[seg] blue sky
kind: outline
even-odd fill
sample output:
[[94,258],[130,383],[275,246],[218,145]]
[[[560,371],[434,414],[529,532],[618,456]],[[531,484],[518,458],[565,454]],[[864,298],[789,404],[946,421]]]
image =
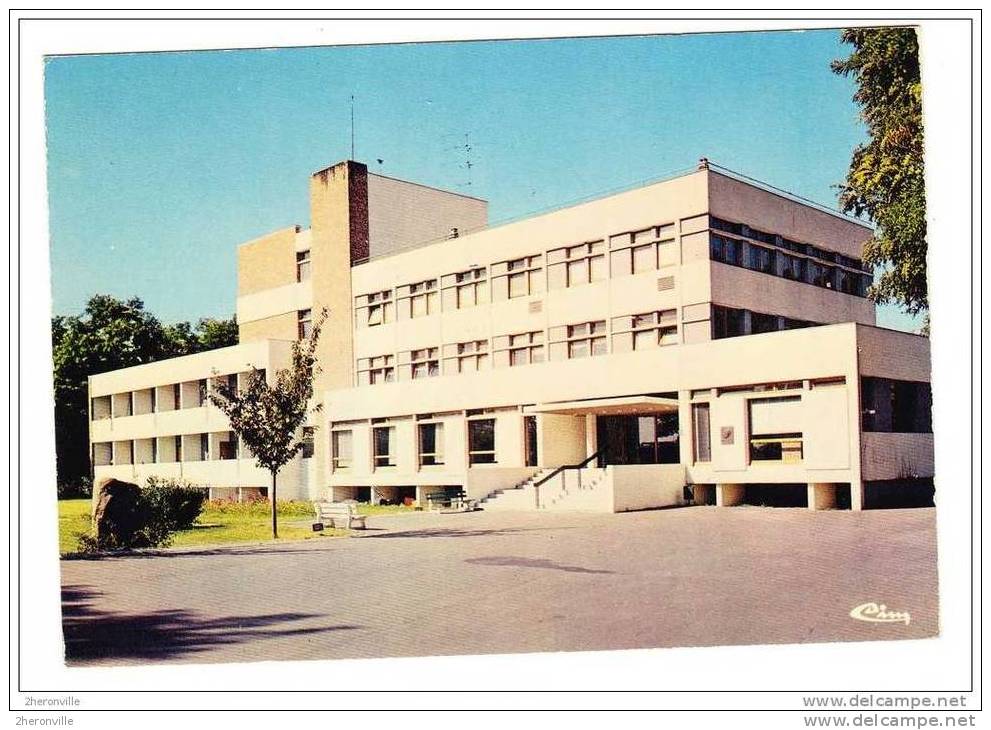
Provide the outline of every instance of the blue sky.
[[[864,138],[850,81],[830,73],[829,61],[848,53],[835,31],[789,32],[141,54],[54,58],[45,67],[53,311],[76,314],[93,293],[140,297],[164,321],[234,314],[237,244],[294,222],[308,226],[308,175],[350,155],[350,95],[356,98],[356,158],[380,173],[465,192],[489,200],[491,221],[515,217],[692,166],[700,156],[820,202],[835,205],[835,184],[843,179],[853,147]],[[879,312],[879,324],[911,329],[912,320],[886,307]],[[470,187],[461,148],[467,132],[473,147]]]

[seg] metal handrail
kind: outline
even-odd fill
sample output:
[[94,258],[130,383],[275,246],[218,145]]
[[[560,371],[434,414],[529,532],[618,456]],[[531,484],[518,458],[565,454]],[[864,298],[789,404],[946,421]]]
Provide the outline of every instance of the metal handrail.
[[580,463],[560,466],[553,471],[547,476],[534,483],[533,487],[538,487],[556,476],[560,473],[568,469],[576,469],[584,467],[603,453],[602,449]]
[[[599,450],[580,463],[560,466],[555,469],[547,476],[534,483],[534,495],[535,507],[539,509],[540,505],[540,486],[567,470],[572,469],[580,469],[584,467],[594,460],[599,458],[604,450]],[[579,481],[580,479],[580,471],[579,473]]]

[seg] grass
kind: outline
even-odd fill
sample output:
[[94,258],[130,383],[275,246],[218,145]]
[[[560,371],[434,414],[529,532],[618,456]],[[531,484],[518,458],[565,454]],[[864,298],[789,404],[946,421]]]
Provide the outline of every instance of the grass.
[[402,505],[376,505],[365,503],[359,503],[357,506],[357,511],[359,515],[372,515],[393,514],[408,513],[417,511],[415,507]]
[[90,499],[82,499],[73,499],[59,500],[58,504],[59,524],[59,548],[60,554],[75,552],[78,548],[77,534],[90,531],[90,511],[91,503]]
[[[181,547],[271,541],[271,523],[270,508],[268,502],[237,503],[212,501],[205,504],[204,509],[193,528],[175,533],[171,546]],[[349,531],[340,529],[326,529],[322,532],[313,532],[310,527],[313,517],[313,507],[307,502],[279,502],[279,542],[330,537],[346,536]],[[78,535],[90,531],[90,499],[70,499],[59,501],[59,548],[62,555],[78,551]]]

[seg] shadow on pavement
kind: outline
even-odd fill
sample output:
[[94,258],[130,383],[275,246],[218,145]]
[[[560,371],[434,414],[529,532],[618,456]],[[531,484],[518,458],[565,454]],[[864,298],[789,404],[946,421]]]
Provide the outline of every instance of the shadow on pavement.
[[395,531],[386,532],[382,534],[364,535],[362,539],[403,538],[446,538],[485,537],[532,532],[567,529],[573,528],[550,527],[546,528],[509,528],[475,529],[433,528],[415,530]]
[[561,565],[550,560],[511,556],[489,556],[467,559],[464,561],[471,564],[505,567],[520,567],[556,570],[566,572],[594,574],[613,574],[613,571],[591,569],[578,566]]
[[337,625],[307,628],[289,627],[285,624],[312,618],[320,618],[321,614],[285,613],[247,616],[203,617],[193,612],[182,610],[165,610],[139,614],[107,612],[94,608],[92,599],[99,594],[87,585],[63,586],[62,595],[63,630],[66,662],[70,664],[100,659],[137,660],[163,660],[201,652],[217,646],[291,636],[296,637],[329,632],[359,630],[364,627],[353,625]]

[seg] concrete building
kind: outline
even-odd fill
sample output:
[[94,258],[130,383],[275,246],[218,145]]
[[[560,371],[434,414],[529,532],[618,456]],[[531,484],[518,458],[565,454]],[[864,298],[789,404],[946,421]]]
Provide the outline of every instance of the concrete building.
[[430,492],[464,491],[486,509],[574,509],[616,511],[692,503],[735,504],[749,502],[860,509],[931,490],[933,471],[929,343],[925,337],[877,328],[873,304],[864,296],[872,278],[858,258],[871,230],[859,223],[702,163],[695,172],[498,227],[487,227],[487,204],[479,199],[377,175],[349,160],[311,177],[311,229],[291,227],[241,245],[238,256],[240,346],[91,377],[91,439],[95,475],[143,480],[149,474],[179,475],[227,495],[264,491],[267,481],[229,432],[224,418],[201,395],[220,377],[240,378],[254,365],[270,375],[288,361],[291,342],[306,335],[322,308],[329,311],[318,353],[322,369],[315,390],[324,407],[311,446],[280,478],[280,497],[426,501]]

